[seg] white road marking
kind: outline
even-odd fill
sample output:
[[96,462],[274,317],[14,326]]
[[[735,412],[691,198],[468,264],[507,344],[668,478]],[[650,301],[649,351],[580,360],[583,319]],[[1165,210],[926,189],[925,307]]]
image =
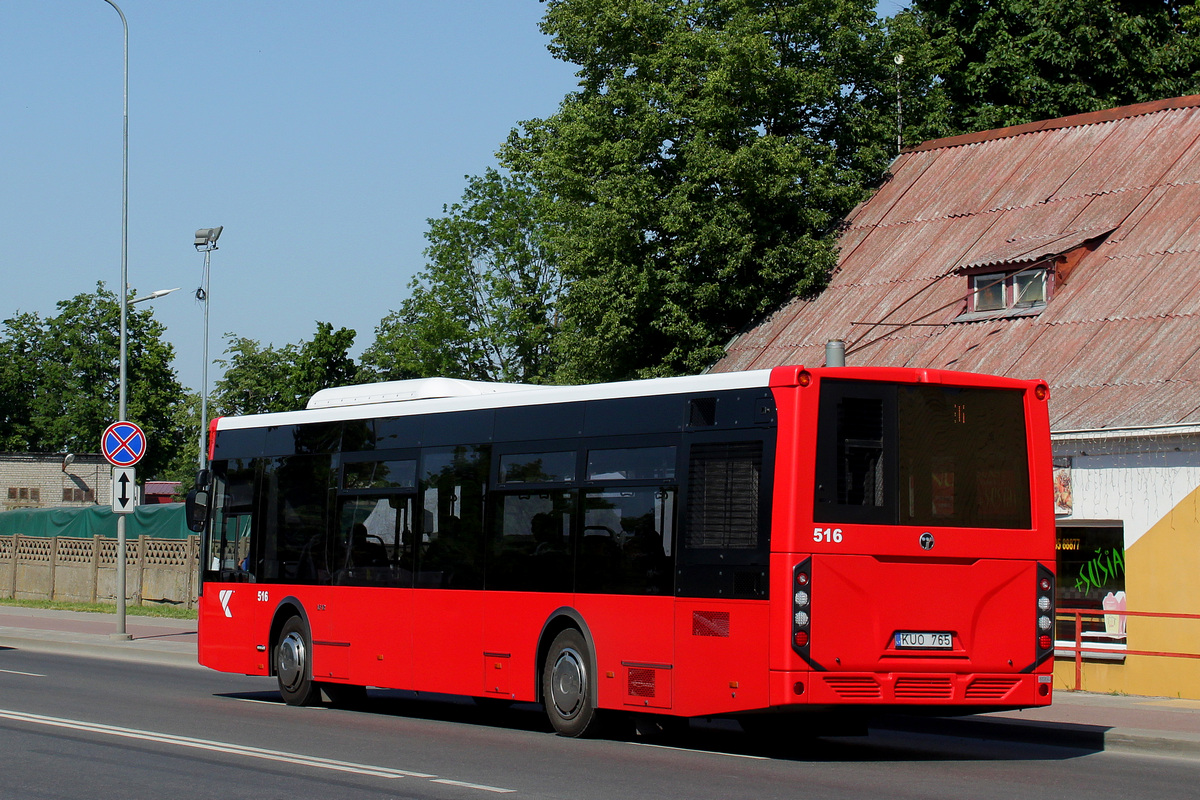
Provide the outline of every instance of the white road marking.
[[642,747],[670,750],[695,754],[701,754],[714,755],[753,760],[772,760],[768,757],[749,754],[732,753],[716,751],[703,750],[692,748],[664,745],[646,742],[629,742],[629,744]]
[[513,793],[517,790],[489,786],[446,779],[434,779],[430,782],[453,786],[470,788],[495,793]]
[[426,779],[434,782],[500,793],[510,793],[514,790],[442,779],[432,774],[337,760],[222,742],[74,720],[0,709],[0,718],[14,721],[171,745],[312,767],[356,774],[393,779],[408,777]]
[[33,677],[48,677],[43,674],[4,669],[0,669],[0,673],[26,676]]

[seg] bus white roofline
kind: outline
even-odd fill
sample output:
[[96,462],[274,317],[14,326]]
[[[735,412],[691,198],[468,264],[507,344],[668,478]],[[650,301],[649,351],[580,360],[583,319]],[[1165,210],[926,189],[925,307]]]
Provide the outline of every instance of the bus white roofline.
[[[769,388],[771,370],[751,371],[567,386],[550,386],[478,382],[444,378],[420,379],[326,389],[314,395],[307,409],[254,415],[219,417],[216,429],[224,430],[378,417],[387,417],[513,406],[529,406],[556,403],[736,389]],[[428,391],[435,393],[418,397],[417,387],[403,388],[386,398],[387,390],[378,388],[396,384],[424,383],[430,381]],[[332,402],[340,393],[349,399],[379,397],[337,404]],[[458,393],[438,394],[455,388],[459,389]],[[320,397],[320,405],[313,404]]]
[[308,409],[362,405],[429,399],[472,396],[503,392],[530,390],[544,388],[527,384],[495,383],[448,378],[428,378],[383,382],[331,388],[320,390],[311,397],[306,407]]

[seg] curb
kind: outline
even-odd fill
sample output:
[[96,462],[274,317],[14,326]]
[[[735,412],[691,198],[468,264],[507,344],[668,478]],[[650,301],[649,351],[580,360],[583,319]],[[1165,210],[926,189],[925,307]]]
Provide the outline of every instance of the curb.
[[187,644],[164,642],[145,644],[137,639],[123,641],[92,636],[83,641],[78,637],[48,636],[40,631],[8,628],[0,633],[0,646],[35,652],[91,657],[112,660],[146,662],[203,669],[198,663],[195,647]]

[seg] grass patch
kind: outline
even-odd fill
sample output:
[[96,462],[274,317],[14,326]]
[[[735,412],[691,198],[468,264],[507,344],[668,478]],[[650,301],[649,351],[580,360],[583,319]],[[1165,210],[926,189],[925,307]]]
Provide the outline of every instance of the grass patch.
[[[0,598],[0,606],[7,606],[106,614],[116,614],[116,603],[88,603]],[[127,603],[126,608],[126,616],[141,616],[180,619],[197,619],[197,611],[174,605],[161,605],[139,606]]]

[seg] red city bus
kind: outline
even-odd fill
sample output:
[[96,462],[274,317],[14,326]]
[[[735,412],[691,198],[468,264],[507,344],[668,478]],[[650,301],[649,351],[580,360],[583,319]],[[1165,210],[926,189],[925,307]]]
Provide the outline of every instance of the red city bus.
[[570,387],[539,387],[430,378],[319,391],[302,411],[217,419],[211,424],[210,462],[189,502],[189,523],[203,534],[198,660],[214,670],[276,677],[284,700],[292,704],[361,699],[372,686],[543,704],[556,731],[573,737],[590,731],[601,709],[635,711],[672,717],[723,716],[802,727],[811,719],[852,719],[891,707],[951,714],[1049,704],[1051,697],[1055,558],[1047,384],[932,369],[789,367],[760,371]]

